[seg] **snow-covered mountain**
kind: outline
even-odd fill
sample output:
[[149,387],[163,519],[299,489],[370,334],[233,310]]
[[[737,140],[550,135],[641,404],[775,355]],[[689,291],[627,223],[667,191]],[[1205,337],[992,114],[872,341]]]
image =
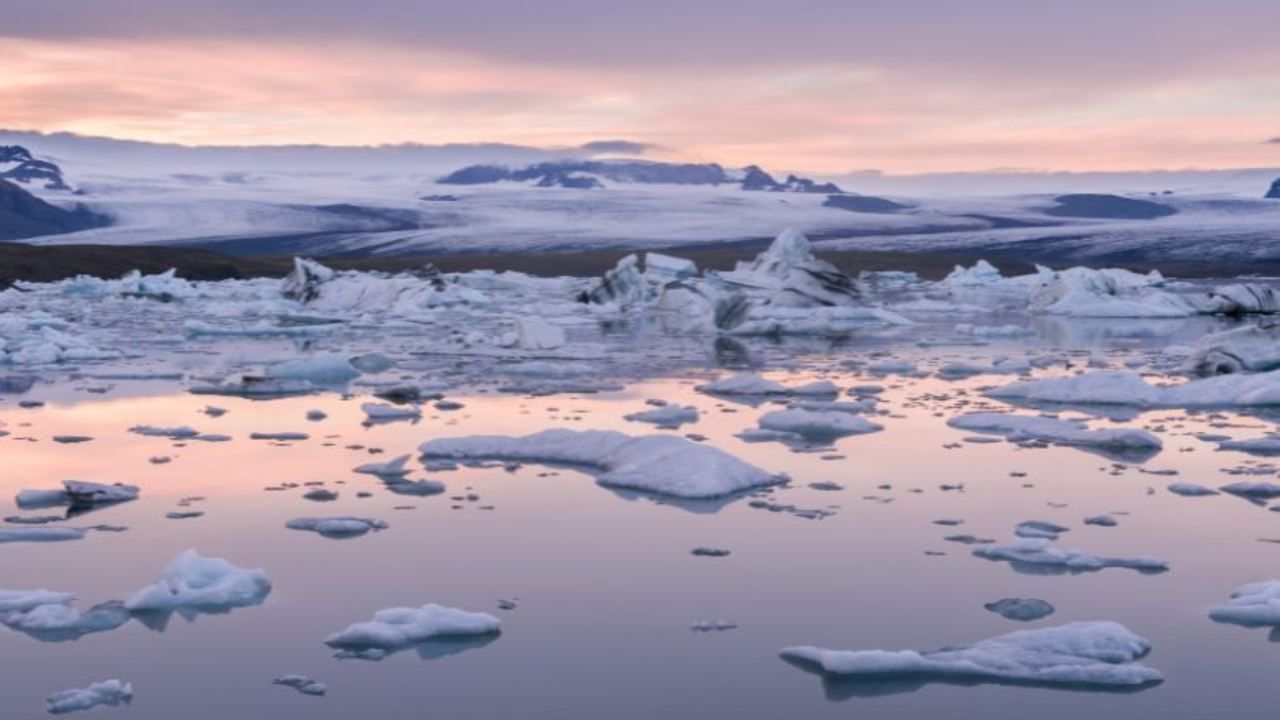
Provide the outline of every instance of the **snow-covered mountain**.
[[41,243],[165,244],[204,247],[237,254],[373,255],[604,249],[646,249],[761,244],[790,226],[806,230],[820,248],[933,252],[949,248],[1028,260],[1086,262],[1103,257],[1158,266],[1171,253],[1204,261],[1245,259],[1273,272],[1280,257],[1280,203],[1261,198],[1276,169],[1264,181],[1232,171],[1232,191],[1218,184],[1226,174],[1188,174],[1186,183],[1171,183],[1169,173],[1094,179],[1090,192],[1075,192],[1079,176],[1060,191],[957,195],[947,191],[881,194],[890,179],[867,176],[854,184],[829,185],[793,174],[782,181],[759,168],[730,169],[712,163],[686,164],[595,157],[587,148],[546,149],[498,145],[460,146],[193,148],[74,136],[0,132],[0,145],[22,145],[34,159],[53,161],[81,197],[32,183],[25,188],[47,202],[72,212],[76,201],[111,219],[111,225],[35,239]]

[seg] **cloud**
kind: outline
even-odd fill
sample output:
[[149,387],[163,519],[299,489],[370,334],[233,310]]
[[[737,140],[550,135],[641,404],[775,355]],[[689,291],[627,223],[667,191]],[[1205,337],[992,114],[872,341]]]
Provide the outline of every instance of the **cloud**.
[[643,155],[658,149],[654,144],[625,140],[597,140],[584,143],[580,146],[581,150],[594,154],[635,155]]

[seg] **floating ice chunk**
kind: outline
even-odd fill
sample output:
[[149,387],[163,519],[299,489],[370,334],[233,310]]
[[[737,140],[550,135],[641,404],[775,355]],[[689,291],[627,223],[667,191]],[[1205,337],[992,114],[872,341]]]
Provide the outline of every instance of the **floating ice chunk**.
[[63,714],[88,710],[101,706],[113,707],[130,703],[133,697],[132,685],[116,679],[112,679],[95,683],[86,688],[64,690],[52,694],[46,700],[46,711],[51,714]]
[[399,478],[384,477],[383,480],[386,488],[391,492],[399,495],[425,497],[440,494],[446,491],[445,483],[430,480],[410,481]]
[[859,415],[842,412],[821,412],[799,409],[769,411],[758,419],[761,429],[793,434],[809,439],[826,439],[858,434],[872,433],[884,429],[882,426]]
[[1087,429],[1083,423],[1054,418],[1021,416],[1010,414],[984,412],[961,415],[948,419],[948,425],[962,430],[1000,434],[1012,441],[1036,440],[1066,445],[1093,447],[1121,451],[1157,451],[1164,447],[1159,437],[1146,430],[1127,428],[1116,428],[1093,430]]
[[1228,440],[1219,443],[1218,448],[1222,450],[1233,450],[1255,455],[1270,456],[1280,455],[1280,436],[1266,436],[1264,437],[1240,440]]
[[463,459],[498,459],[588,466],[603,471],[596,480],[603,486],[625,488],[690,499],[723,497],[745,490],[782,483],[784,478],[764,471],[716,448],[671,435],[654,435],[635,437],[612,431],[579,431],[553,429],[522,437],[482,436],[438,439],[425,442],[418,448],[424,456]]
[[541,317],[533,316],[524,316],[516,319],[515,324],[516,343],[521,349],[530,350],[547,350],[562,347],[566,342],[566,336],[564,331],[561,327],[551,324]]
[[250,439],[255,440],[262,440],[282,442],[302,441],[306,440],[310,437],[308,433],[284,431],[282,432],[254,432],[249,435]]
[[412,456],[406,454],[384,462],[373,462],[360,465],[352,470],[357,473],[373,475],[384,478],[402,477],[410,472],[406,466]]
[[1083,374],[1073,377],[1025,381],[990,390],[986,394],[996,398],[1040,402],[1078,404],[1106,404],[1166,408],[1189,408],[1243,406],[1280,406],[1280,370],[1257,374],[1232,374],[1191,381],[1180,385],[1159,386],[1148,384],[1137,373],[1108,371]]
[[1114,527],[1118,525],[1118,521],[1113,516],[1105,514],[1087,517],[1082,521],[1087,525],[1103,527]]
[[1067,532],[1070,529],[1054,523],[1043,521],[1026,521],[1018,524],[1015,528],[1015,535],[1022,538],[1034,538],[1056,540],[1061,533]]
[[1215,621],[1249,627],[1280,626],[1280,581],[1273,580],[1247,584],[1238,588],[1231,593],[1229,601],[1225,604],[1214,607],[1209,612],[1210,618]]
[[715,277],[722,282],[752,291],[769,293],[765,299],[766,304],[788,308],[807,308],[854,305],[862,300],[863,290],[857,282],[830,263],[815,257],[808,239],[797,229],[786,229],[778,235],[768,248],[749,263],[740,261],[732,271],[715,273]]
[[130,611],[169,611],[187,609],[216,612],[261,604],[271,592],[271,585],[263,570],[248,570],[237,567],[222,559],[202,557],[192,549],[181,553],[168,565],[159,581],[138,591],[124,603]]
[[1007,619],[1025,622],[1039,620],[1056,612],[1054,606],[1046,601],[1034,598],[1005,598],[985,604],[984,608]]
[[889,360],[869,364],[866,368],[868,372],[879,375],[902,374],[912,374],[918,371],[915,363],[904,361],[897,361]]
[[1280,368],[1280,327],[1271,324],[1246,326],[1208,335],[1201,338],[1191,350],[1185,362],[1185,369],[1202,376],[1208,376],[1248,372],[1264,372]]
[[273,364],[266,368],[265,375],[271,378],[304,381],[321,385],[339,385],[360,376],[361,372],[354,367],[349,357],[335,353],[329,353],[297,358]]
[[1015,569],[1035,574],[1044,573],[1048,574],[1090,572],[1110,568],[1124,568],[1146,573],[1162,572],[1168,570],[1168,561],[1147,557],[1123,558],[1102,557],[1076,551],[1063,550],[1052,546],[1049,539],[1029,538],[1020,538],[1007,545],[986,545],[977,547],[972,551],[975,556],[994,561],[1008,561]]
[[806,646],[785,648],[782,656],[831,676],[879,678],[907,676],[924,676],[939,680],[973,680],[1043,685],[1140,687],[1160,683],[1164,679],[1159,671],[1136,662],[1150,652],[1150,642],[1114,622],[1076,622],[1049,628],[1017,631],[968,645],[929,652],[868,650],[864,651],[839,651]]
[[691,260],[653,252],[647,252],[644,258],[645,276],[659,282],[665,282],[697,276],[697,265]]
[[306,304],[318,298],[320,293],[320,286],[336,277],[337,272],[315,261],[303,258],[294,258],[294,269],[283,281],[281,287],[281,293],[287,298]]
[[379,531],[387,528],[388,524],[383,521],[373,519],[353,517],[330,517],[326,518],[300,518],[289,520],[286,524],[287,529],[310,531],[329,538],[347,538],[361,536],[371,531]]
[[1267,482],[1238,482],[1220,487],[1220,491],[1258,503],[1262,503],[1280,497],[1280,485]]
[[966,268],[960,265],[956,265],[951,273],[942,280],[940,284],[962,287],[979,287],[999,284],[1003,279],[1000,271],[985,259],[979,259],[972,267]]
[[303,694],[313,696],[322,696],[326,694],[327,690],[327,686],[307,676],[294,674],[290,674],[277,677],[273,679],[272,684],[292,688]]
[[419,608],[397,607],[377,611],[370,621],[357,623],[329,636],[325,641],[328,646],[341,650],[360,652],[370,650],[388,653],[436,639],[464,638],[473,636],[494,635],[500,632],[501,620],[489,614],[469,612],[434,604],[428,604]]
[[[60,598],[44,591],[39,591],[28,598],[27,607],[5,611],[0,603],[0,624],[43,642],[59,642],[75,640],[87,634],[111,631],[125,624],[131,616],[128,610],[118,601],[103,603],[90,608],[83,613],[72,607],[73,597],[66,594]],[[31,604],[41,594],[46,594],[49,601],[36,604]]]
[[173,439],[184,439],[193,437],[200,434],[197,430],[188,426],[182,426],[168,427],[145,425],[138,425],[129,428],[129,432],[140,435],[154,437],[163,437]]
[[194,394],[254,397],[281,397],[310,394],[316,391],[316,386],[308,381],[254,376],[242,376],[238,378],[229,378],[218,384],[194,385],[188,391]]
[[1040,268],[1038,274],[1038,286],[1031,290],[1028,307],[1028,312],[1075,317],[1120,318],[1180,318],[1198,314],[1199,310],[1186,298],[1161,289],[1164,279],[1157,272],[1141,275],[1122,269],[1097,269],[1075,267],[1057,272]]
[[365,403],[360,406],[369,421],[385,421],[415,419],[420,418],[422,414],[421,409],[417,406],[401,406],[379,403]]
[[986,374],[1017,374],[1029,371],[1031,367],[1030,362],[1024,359],[1002,358],[989,363],[959,362],[948,363],[938,368],[938,375],[943,378],[950,379],[957,379]]
[[1253,284],[1235,284],[1217,287],[1209,294],[1205,310],[1214,314],[1234,315],[1255,314],[1271,314],[1280,313],[1280,295],[1274,288]]
[[85,535],[85,530],[77,528],[61,527],[23,527],[19,528],[0,528],[0,543],[47,542],[55,542],[81,540]]
[[787,395],[814,396],[838,395],[839,389],[832,381],[817,381],[800,386],[790,388],[779,383],[751,373],[744,373],[697,386],[697,390],[708,394],[754,396]]
[[140,490],[137,486],[127,485],[118,483],[112,484],[106,484],[74,480],[67,480],[63,482],[65,494],[69,497],[72,506],[92,506],[110,504],[131,501],[138,498]]
[[70,496],[63,490],[43,490],[27,489],[19,491],[15,497],[15,502],[19,508],[30,510],[70,505]]
[[65,605],[71,603],[74,599],[74,594],[42,590],[25,591],[0,590],[0,615],[16,612],[25,612],[43,605]]
[[629,414],[623,418],[630,421],[651,423],[666,428],[677,428],[682,424],[698,422],[699,414],[697,408],[690,406],[668,405],[652,409]]
[[1167,490],[1175,494],[1188,497],[1195,497],[1219,495],[1219,491],[1202,485],[1188,482],[1176,482],[1168,485]]

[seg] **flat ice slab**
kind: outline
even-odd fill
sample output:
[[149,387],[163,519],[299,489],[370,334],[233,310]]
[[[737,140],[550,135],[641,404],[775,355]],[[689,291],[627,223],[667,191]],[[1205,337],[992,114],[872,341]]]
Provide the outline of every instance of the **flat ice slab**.
[[1137,662],[1151,650],[1151,643],[1116,622],[1077,622],[1049,628],[1017,631],[968,645],[929,652],[872,650],[844,651],[807,646],[790,647],[782,650],[782,656],[828,675],[846,677],[887,678],[909,676],[924,676],[940,680],[981,680],[1036,685],[1141,687],[1163,682],[1160,671]]
[[771,474],[719,449],[670,435],[631,436],[615,431],[580,431],[553,429],[521,437],[487,436],[436,439],[420,444],[419,449],[424,456],[463,459],[495,459],[586,466],[602,471],[596,480],[604,486],[631,489],[689,499],[715,498],[784,482],[784,477]]

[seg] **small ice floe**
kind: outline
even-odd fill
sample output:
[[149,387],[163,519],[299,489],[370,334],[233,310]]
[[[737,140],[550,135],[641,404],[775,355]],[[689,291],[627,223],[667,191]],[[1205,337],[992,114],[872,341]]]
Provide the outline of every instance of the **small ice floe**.
[[980,412],[956,416],[948,420],[948,426],[969,431],[999,434],[1014,442],[1039,441],[1074,446],[1096,448],[1120,454],[1133,454],[1141,456],[1150,456],[1162,450],[1163,444],[1159,437],[1148,431],[1134,428],[1113,428],[1090,430],[1083,423],[1055,418],[997,413]]
[[706,394],[734,396],[833,396],[838,394],[839,388],[830,381],[818,381],[795,387],[789,387],[752,373],[743,373],[697,386],[697,390]]
[[386,422],[400,420],[412,420],[421,418],[422,413],[420,407],[412,405],[401,406],[379,403],[365,403],[360,406],[369,422]]
[[228,442],[232,439],[231,436],[225,434],[209,433],[202,433],[189,439],[196,441],[213,443],[224,442]]
[[191,610],[202,612],[222,612],[237,608],[260,605],[271,592],[271,584],[263,570],[238,568],[224,559],[203,557],[193,550],[187,550],[175,557],[166,568],[160,580],[138,591],[124,603],[130,611],[157,611],[161,612]]
[[1216,622],[1232,624],[1247,627],[1280,627],[1280,581],[1270,580],[1243,585],[1232,592],[1227,603],[1213,608],[1209,611],[1209,617]]
[[690,624],[690,630],[697,633],[722,632],[739,628],[736,623],[720,620],[704,620],[702,621],[696,621]]
[[194,519],[202,517],[205,513],[202,511],[172,511],[165,514],[166,519],[175,520]]
[[409,481],[402,478],[384,477],[382,479],[387,490],[397,495],[424,497],[445,493],[446,487],[444,483],[437,481],[429,480]]
[[115,707],[123,704],[128,705],[133,697],[132,685],[117,679],[112,679],[95,683],[85,688],[72,689],[55,692],[46,699],[45,705],[47,713],[56,715],[88,710],[101,706]]
[[145,425],[138,425],[129,428],[129,432],[135,434],[152,437],[163,437],[176,440],[190,438],[200,434],[200,432],[189,426],[179,426],[169,427]]
[[283,431],[285,432],[254,432],[249,435],[250,439],[255,440],[260,440],[282,442],[304,441],[310,438],[309,433]]
[[339,539],[359,537],[371,531],[379,531],[389,527],[386,522],[374,519],[354,517],[337,517],[315,518],[308,517],[290,520],[286,522],[286,528],[313,532],[328,538]]
[[0,543],[58,542],[80,540],[85,537],[85,530],[77,528],[61,527],[38,527],[0,528]]
[[302,496],[304,499],[316,502],[330,502],[338,499],[339,495],[336,491],[323,488],[316,488],[306,492]]
[[1265,436],[1263,437],[1240,440],[1226,440],[1218,444],[1218,449],[1225,451],[1239,451],[1254,455],[1265,456],[1280,456],[1280,436]]
[[584,431],[553,429],[522,437],[480,436],[434,439],[421,444],[418,449],[426,458],[490,459],[569,464],[599,469],[597,482],[603,486],[630,489],[688,499],[722,498],[742,491],[783,483],[786,477],[771,474],[719,449],[671,435],[630,436],[619,432],[598,430]]
[[78,435],[56,435],[52,437],[52,441],[62,444],[78,444],[91,441],[95,438],[90,436]]
[[306,411],[305,419],[312,422],[318,422],[328,418],[327,414],[321,410],[315,409]]
[[1023,622],[1039,620],[1056,612],[1054,606],[1048,602],[1041,599],[1031,598],[1004,598],[999,600],[984,604],[984,608],[1007,619]]
[[1118,525],[1118,521],[1112,516],[1105,513],[1100,515],[1086,517],[1083,522],[1087,525],[1103,527],[1114,527]]
[[761,429],[778,433],[782,433],[808,440],[827,440],[851,435],[871,433],[883,430],[882,426],[859,415],[842,412],[822,412],[799,409],[788,409],[768,412],[760,417],[758,422]]
[[1024,521],[1016,526],[1014,531],[1016,536],[1023,538],[1045,539],[1056,540],[1061,533],[1067,532],[1069,528],[1053,523],[1045,521]]
[[352,470],[357,473],[373,475],[383,478],[396,478],[405,476],[410,472],[406,466],[412,456],[406,454],[384,462],[373,462],[360,465]]
[[189,390],[192,394],[207,395],[218,395],[263,398],[307,395],[317,391],[317,386],[306,381],[246,375],[236,378],[229,378],[217,384],[193,385]]
[[1170,492],[1185,497],[1199,497],[1219,495],[1219,491],[1200,484],[1185,482],[1176,482],[1168,485],[1166,489]]
[[730,550],[722,548],[701,546],[694,548],[690,554],[695,556],[708,557],[725,557],[731,554]]
[[291,688],[302,694],[312,696],[324,696],[327,692],[327,686],[307,676],[295,674],[288,674],[276,677],[272,680],[272,684]]
[[77,639],[88,634],[113,630],[121,626],[129,620],[130,614],[119,601],[103,603],[81,612],[72,606],[75,598],[72,594],[45,590],[27,591],[14,591],[0,590],[0,624],[12,630],[23,633],[41,642],[63,642]]
[[72,507],[90,507],[131,501],[138,498],[140,491],[138,487],[119,483],[111,484],[106,484],[74,480],[63,481],[64,491]]
[[974,556],[993,561],[1008,561],[1015,570],[1029,574],[1056,574],[1090,572],[1111,568],[1123,568],[1145,573],[1157,573],[1169,570],[1169,563],[1164,560],[1148,557],[1118,558],[1097,556],[1081,552],[1061,549],[1052,546],[1050,539],[1030,538],[1020,538],[1007,545],[983,545],[974,548],[972,552]]
[[1267,482],[1238,482],[1219,487],[1222,492],[1242,498],[1258,504],[1262,504],[1276,498],[1280,498],[1280,485]]
[[435,604],[428,604],[418,608],[402,607],[390,608],[377,611],[371,620],[354,624],[328,637],[324,643],[339,651],[339,657],[350,657],[363,659],[378,660],[397,651],[432,641],[462,640],[487,636],[491,638],[500,632],[501,620],[486,613],[469,612]]
[[699,414],[697,408],[692,406],[666,405],[626,415],[623,418],[629,421],[651,423],[663,428],[677,428],[682,424],[698,422]]
[[861,678],[868,680],[917,679],[922,683],[931,681],[970,684],[977,682],[1013,683],[1036,686],[1113,687],[1144,687],[1163,682],[1160,671],[1137,662],[1151,651],[1151,643],[1116,622],[1075,622],[1048,628],[1017,631],[967,645],[927,652],[871,650],[861,651],[841,651],[805,646],[787,648],[782,651],[783,658],[811,671],[842,679]]
[[1104,404],[1153,408],[1262,407],[1280,405],[1280,370],[1254,374],[1230,374],[1195,380],[1181,384],[1164,386],[1149,384],[1138,373],[1110,371],[1088,373],[1070,377],[1023,381],[986,391],[988,396],[1004,400],[1045,403],[1074,404]]

